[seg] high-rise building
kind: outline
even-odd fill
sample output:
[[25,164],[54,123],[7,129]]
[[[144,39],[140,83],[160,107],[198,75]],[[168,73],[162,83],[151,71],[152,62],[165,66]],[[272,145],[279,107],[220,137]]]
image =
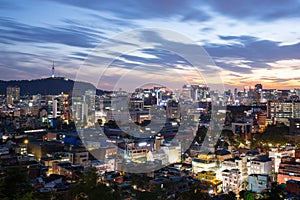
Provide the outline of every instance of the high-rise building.
[[295,88],[294,91],[296,96],[300,97],[300,89],[299,88]]
[[300,118],[300,101],[269,101],[267,107],[268,113],[267,111],[268,117],[274,120],[274,122],[283,122],[287,124],[289,124],[289,118]]
[[166,111],[167,118],[180,118],[180,106],[179,102],[172,100],[170,100],[167,102]]
[[20,87],[16,86],[10,86],[6,88],[7,100],[7,104],[9,104],[13,105],[14,103],[15,102],[20,100]]
[[58,114],[58,100],[54,98],[53,101],[52,107],[53,111],[53,118],[57,118]]

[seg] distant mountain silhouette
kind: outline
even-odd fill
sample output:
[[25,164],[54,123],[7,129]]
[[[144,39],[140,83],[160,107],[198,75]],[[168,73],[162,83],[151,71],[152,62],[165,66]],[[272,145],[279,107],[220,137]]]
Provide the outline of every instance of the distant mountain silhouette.
[[[72,94],[75,81],[62,77],[56,77],[54,78],[37,79],[33,80],[16,80],[6,81],[0,80],[0,94],[6,94],[6,88],[9,86],[19,86],[20,88],[20,95],[32,95],[37,94],[48,95],[46,94],[53,95],[59,94],[61,93]],[[95,86],[94,87],[91,83],[81,82],[76,82],[76,88],[80,88],[80,90],[84,91],[88,89],[96,89]],[[96,92],[99,95],[110,92],[99,90],[97,88]]]

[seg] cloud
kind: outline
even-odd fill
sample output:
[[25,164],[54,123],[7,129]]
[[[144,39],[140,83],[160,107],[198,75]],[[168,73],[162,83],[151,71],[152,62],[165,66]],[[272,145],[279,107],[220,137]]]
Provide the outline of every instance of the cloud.
[[[0,63],[1,71],[1,79],[11,80],[12,79],[26,79],[29,77],[31,78],[29,79],[40,78],[41,74],[45,75],[45,72],[47,72],[44,67],[47,59],[46,56],[42,57],[44,56],[29,53],[15,52],[11,52],[5,51],[1,50],[3,51],[0,51],[0,55],[1,65]],[[50,75],[50,65],[48,71],[49,73],[49,77]]]
[[[126,77],[128,82],[122,82],[122,88],[128,87],[139,86],[149,81],[158,83],[174,81],[173,88],[180,88],[184,83],[188,84],[203,83],[207,81],[216,85],[220,84],[221,81],[216,78],[219,68],[213,66],[213,63],[203,48],[187,38],[177,33],[170,31],[162,31],[159,29],[142,29],[131,32],[128,32],[111,39],[97,48],[91,53],[81,69],[78,78],[91,81],[96,85],[99,85],[99,78],[105,82],[100,83],[100,87],[108,83],[109,86],[115,86]],[[117,41],[126,41],[126,43],[120,43]],[[118,76],[117,80],[111,76]],[[112,90],[112,88],[104,88]]]
[[248,73],[242,73],[237,70],[233,70],[231,71],[227,69],[221,69],[221,74],[225,81],[225,84],[238,86],[253,85],[257,83],[261,83],[265,86],[269,88],[288,88],[295,87],[295,88],[299,87],[300,81],[300,76],[298,72],[300,69],[300,59],[293,59],[291,60],[280,60],[273,62],[266,63],[268,66],[268,68],[254,68],[250,69]]
[[[276,83],[275,78],[286,84],[297,83],[293,81],[284,81],[285,79],[271,73],[267,76],[262,76],[258,73],[266,73],[273,70],[277,73],[285,69],[295,74],[299,64],[294,60],[300,60],[299,50],[300,46],[299,29],[297,25],[300,16],[299,11],[300,5],[298,1],[288,0],[283,3],[279,0],[253,1],[247,1],[229,0],[225,2],[217,0],[203,1],[172,0],[162,1],[154,0],[136,1],[132,0],[126,1],[119,0],[115,1],[69,0],[63,1],[49,0],[40,5],[33,2],[26,4],[20,4],[4,0],[0,7],[3,12],[0,17],[0,42],[2,46],[1,66],[4,73],[8,72],[11,77],[20,77],[25,75],[29,77],[35,72],[36,76],[47,75],[49,62],[57,59],[65,73],[73,74],[72,68],[77,69],[81,62],[91,68],[84,73],[89,73],[99,69],[103,63],[119,69],[118,73],[134,70],[138,76],[138,70],[151,71],[151,67],[156,67],[159,71],[164,70],[168,73],[172,70],[183,73],[190,80],[194,79],[185,73],[192,72],[190,61],[200,55],[206,60],[210,55],[219,67],[204,68],[212,63],[199,59],[195,67],[207,72],[214,73],[222,72],[227,83],[234,84],[248,83],[258,81],[260,77],[269,83]],[[129,39],[118,40],[115,36],[124,31],[132,30],[138,28],[141,35],[136,35],[138,42],[134,43]],[[167,34],[141,29],[152,27],[172,30],[185,35],[198,44],[177,38],[177,34]],[[108,45],[112,45],[104,55],[98,55],[91,53],[93,49],[106,40],[113,41]],[[135,48],[135,52],[127,52],[120,55],[121,51],[129,47]],[[200,42],[208,53],[197,51]],[[187,56],[180,54],[181,49],[185,51]],[[44,9],[54,9],[53,13]],[[113,63],[107,63],[114,57]],[[107,80],[116,80],[109,76]],[[295,79],[286,74],[288,78]],[[35,16],[41,16],[40,20]],[[289,59],[292,63],[287,63]],[[5,71],[5,67],[10,68]]]
[[300,59],[300,55],[298,51],[300,47],[300,43],[289,45],[281,46],[279,42],[276,42],[268,40],[261,40],[257,38],[250,36],[239,36],[241,37],[233,36],[221,36],[220,38],[227,41],[232,41],[230,40],[236,41],[236,44],[226,45],[222,45],[218,44],[214,45],[204,46],[208,53],[214,57],[220,58],[221,57],[238,57],[246,60],[250,60],[254,62],[265,62],[278,60],[289,59]]
[[132,0],[124,1],[120,0],[112,1],[103,1],[99,2],[91,0],[82,1],[78,0],[66,0],[64,1],[57,1],[60,3],[75,6],[82,8],[86,8],[100,12],[108,12],[112,13],[117,17],[131,20],[136,19],[160,19],[179,16],[186,16],[182,18],[182,20],[197,19],[205,20],[210,17],[203,12],[199,12],[199,10],[195,9],[195,1],[181,0],[164,0],[166,1],[152,0],[138,1]]
[[50,27],[48,28],[28,25],[14,21],[8,18],[0,18],[0,34],[1,40],[5,43],[15,43],[19,42],[28,43],[53,43],[62,44],[70,46],[90,48],[95,46],[100,40],[100,39],[104,39],[102,32],[70,24],[68,26],[60,27]]
[[250,1],[230,0],[222,1],[216,0],[205,1],[210,7],[214,11],[237,19],[264,20],[270,21],[285,18],[297,17],[298,19],[300,16],[299,12],[300,4],[298,0],[290,0],[284,1],[284,3],[280,0],[263,0],[265,1],[255,0]]
[[14,10],[19,10],[20,8],[19,6],[15,4],[10,1],[2,0],[0,6],[0,10],[12,10],[16,11]]
[[[297,53],[299,49],[299,43],[291,45],[281,46],[279,42],[264,40],[250,36],[220,36],[221,39],[226,41],[235,42],[230,45],[223,45],[219,44],[211,45],[205,48],[214,59],[216,63],[220,68],[223,79],[225,84],[242,86],[246,84],[251,85],[259,82],[263,82],[270,87],[273,84],[279,87],[288,87],[288,84],[294,84],[289,86],[295,87],[295,84],[300,84],[296,80],[300,78],[298,71],[299,71],[300,61],[300,55]],[[293,80],[295,81],[288,81]]]

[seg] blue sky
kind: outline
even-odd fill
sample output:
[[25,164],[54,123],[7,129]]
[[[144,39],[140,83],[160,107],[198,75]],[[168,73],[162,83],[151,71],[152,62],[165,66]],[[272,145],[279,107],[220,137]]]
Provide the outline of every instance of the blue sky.
[[[194,49],[192,44],[180,44],[183,40],[158,33],[154,31],[144,31],[138,41],[144,40],[143,46],[137,46],[136,50],[120,55],[108,66],[100,66],[99,61],[93,64],[93,57],[104,42],[112,38],[117,39],[120,34],[132,31],[153,28],[160,30],[170,30],[190,39],[193,43],[203,47],[216,65],[212,69],[221,76],[226,88],[241,87],[261,83],[267,88],[294,88],[299,87],[300,69],[300,2],[295,0],[280,1],[276,0],[255,0],[249,1],[231,0],[221,1],[217,0],[203,1],[168,0],[164,1],[153,0],[135,1],[113,1],[71,0],[59,1],[51,0],[39,1],[35,0],[21,1],[11,0],[7,1],[1,0],[0,9],[0,58],[1,80],[23,79],[33,79],[50,76],[52,61],[56,62],[56,74],[75,79],[79,69],[83,69],[93,75],[96,64],[103,76],[103,81],[97,86],[109,89],[125,74],[131,73],[130,79],[141,79],[150,69],[175,76],[173,72],[180,73],[191,83],[202,83],[194,74],[192,64],[180,55],[164,50],[164,45],[178,45],[178,48]],[[150,49],[146,44],[157,42],[163,45],[152,45]],[[115,40],[120,45],[128,41]],[[102,57],[100,63],[104,62],[108,58]],[[110,69],[103,74],[105,67]],[[206,80],[207,74],[202,74]]]

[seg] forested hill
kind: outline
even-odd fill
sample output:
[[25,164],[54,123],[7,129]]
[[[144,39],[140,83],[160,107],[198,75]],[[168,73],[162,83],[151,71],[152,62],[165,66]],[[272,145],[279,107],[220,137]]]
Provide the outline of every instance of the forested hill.
[[[16,80],[6,81],[0,80],[0,94],[6,94],[6,88],[9,86],[19,86],[20,88],[20,95],[30,95],[39,94],[46,95],[48,94],[53,95],[60,94],[61,92],[69,94],[71,94],[73,90],[73,88],[75,81],[62,77],[58,77],[54,78],[37,79],[33,80]],[[81,89],[85,90],[90,89],[96,89],[94,88],[96,87],[89,83],[83,82],[78,82],[75,84],[79,84]],[[98,90],[97,89],[97,94],[101,94],[106,93],[106,91]]]

